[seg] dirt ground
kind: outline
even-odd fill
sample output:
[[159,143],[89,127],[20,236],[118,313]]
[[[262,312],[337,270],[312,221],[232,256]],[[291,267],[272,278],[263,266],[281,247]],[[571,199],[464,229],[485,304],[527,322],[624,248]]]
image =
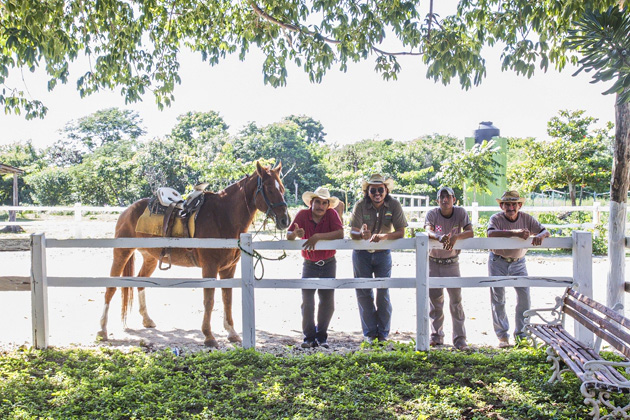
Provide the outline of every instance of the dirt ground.
[[[111,305],[108,328],[109,341],[97,343],[95,339],[103,307],[104,288],[48,288],[50,345],[58,347],[80,346],[87,347],[104,345],[117,347],[142,346],[152,349],[170,348],[185,351],[195,351],[203,348],[203,335],[200,330],[203,311],[201,289],[147,289],[148,312],[158,326],[153,329],[143,329],[136,302],[125,329],[120,320],[120,298],[115,297]],[[256,347],[263,350],[286,349],[301,351],[293,348],[301,343],[301,291],[293,289],[257,289],[256,294]],[[0,350],[32,344],[30,292],[0,292]],[[108,276],[111,260],[111,249],[50,249],[46,257],[49,276]],[[354,290],[341,289],[335,292],[336,309],[329,331],[330,352],[357,349],[362,339],[358,310]],[[497,345],[497,339],[492,329],[489,290],[485,288],[465,288],[463,294],[468,341],[472,346]],[[415,293],[410,289],[390,289],[393,311],[390,340],[407,342],[415,338]],[[571,256],[529,256],[528,263],[529,275],[570,276],[572,272]],[[26,251],[0,252],[0,276],[28,276],[30,272],[30,253]],[[267,278],[296,278],[301,276],[301,258],[298,252],[292,252],[281,262],[264,261],[264,268]],[[487,276],[487,252],[463,252],[460,264],[462,276]],[[393,252],[393,276],[411,277],[415,271],[414,254],[410,252]],[[607,259],[595,257],[593,268],[595,298],[605,303]],[[223,325],[223,306],[218,293],[212,317],[213,332],[223,348],[230,348]],[[532,308],[553,306],[555,297],[563,292],[561,288],[532,288]],[[86,224],[83,228],[83,237],[113,237],[113,222]],[[338,277],[352,277],[351,251],[338,251]],[[154,275],[161,277],[200,277],[200,269],[175,268]],[[242,325],[240,290],[234,289],[234,316],[236,329],[240,334]],[[48,229],[47,237],[66,238],[72,236],[72,226],[66,225],[58,230]],[[513,289],[507,289],[507,313],[514,314],[515,295]],[[451,324],[448,312],[445,323],[446,343],[450,344]],[[11,237],[3,234],[0,239]]]

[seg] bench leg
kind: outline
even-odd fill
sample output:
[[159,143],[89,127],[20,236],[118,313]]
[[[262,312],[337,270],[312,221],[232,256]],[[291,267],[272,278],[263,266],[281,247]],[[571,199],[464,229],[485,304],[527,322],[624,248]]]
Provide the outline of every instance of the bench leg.
[[551,347],[547,347],[546,352],[548,356],[547,361],[553,363],[551,368],[553,371],[551,378],[548,381],[548,383],[552,383],[558,381],[562,381],[562,373],[569,369],[560,369],[561,364],[562,360],[555,352]]
[[[610,392],[606,390],[602,390],[594,388],[587,389],[585,382],[580,387],[581,394],[585,397],[584,402],[587,405],[592,405],[593,407],[589,415],[591,415],[594,420],[602,420],[616,418],[630,419],[630,415],[628,412],[630,409],[630,404],[622,407],[613,406],[610,401]],[[600,408],[602,405],[608,409],[608,414],[600,418]]]

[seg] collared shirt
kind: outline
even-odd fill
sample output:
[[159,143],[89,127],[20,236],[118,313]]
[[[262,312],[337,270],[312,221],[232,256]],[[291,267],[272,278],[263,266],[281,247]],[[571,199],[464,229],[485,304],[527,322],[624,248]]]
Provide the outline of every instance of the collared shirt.
[[[295,229],[295,224],[304,229],[305,233],[303,239],[307,239],[317,233],[327,233],[343,229],[343,225],[338,213],[334,209],[328,208],[318,224],[313,220],[311,208],[300,210],[295,217],[293,222],[292,229]],[[302,250],[302,255],[305,259],[313,261],[325,260],[334,256],[336,252],[335,250],[316,250],[310,251]]]
[[[490,218],[487,230],[488,233],[492,231],[504,231],[509,230],[528,229],[534,236],[545,230],[545,227],[532,216],[519,210],[517,219],[513,222],[508,219],[503,212],[496,213]],[[522,249],[496,249],[491,250],[494,254],[508,258],[520,258],[524,257],[527,251],[527,247]]]
[[[468,214],[464,208],[459,206],[454,206],[452,214],[448,217],[443,216],[439,208],[435,208],[427,212],[425,219],[425,227],[430,226],[435,233],[439,235],[444,235],[449,233],[454,234],[460,234],[465,228],[471,224]],[[431,249],[429,254],[431,257],[444,259],[454,257],[460,254],[461,250],[451,249],[453,250],[437,249]]]
[[372,234],[389,233],[393,232],[397,229],[407,227],[407,222],[401,205],[399,201],[393,198],[386,200],[382,206],[378,209],[373,206],[371,201],[361,198],[355,205],[351,216],[350,225],[353,230],[360,230],[365,223]]

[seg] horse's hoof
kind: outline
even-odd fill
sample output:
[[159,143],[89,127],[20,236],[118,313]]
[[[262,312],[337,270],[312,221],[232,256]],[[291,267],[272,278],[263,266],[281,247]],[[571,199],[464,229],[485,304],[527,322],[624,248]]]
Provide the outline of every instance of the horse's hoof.
[[108,340],[107,333],[106,331],[98,331],[96,335],[96,341],[106,341]]
[[150,319],[148,320],[143,320],[143,326],[146,328],[155,328],[156,326],[156,324]]
[[219,348],[219,345],[216,339],[212,338],[213,339],[208,339],[204,341],[204,345],[207,347]]
[[228,336],[228,341],[231,343],[242,343],[242,340],[240,336],[236,335],[232,336]]

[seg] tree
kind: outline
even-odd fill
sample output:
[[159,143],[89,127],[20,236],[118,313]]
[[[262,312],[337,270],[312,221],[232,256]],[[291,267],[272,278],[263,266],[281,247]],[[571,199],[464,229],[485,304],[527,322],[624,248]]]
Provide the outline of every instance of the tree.
[[509,168],[508,177],[511,185],[517,185],[521,190],[532,191],[537,188],[568,188],[572,206],[577,205],[577,189],[578,185],[589,186],[594,189],[601,184],[602,179],[610,178],[610,169],[612,162],[612,155],[610,151],[611,138],[606,130],[599,129],[592,131],[590,126],[598,120],[584,115],[584,111],[573,111],[561,110],[558,116],[554,116],[548,123],[548,133],[555,139],[551,141],[526,141],[527,149],[523,154],[517,152],[519,159],[514,159]]
[[147,132],[141,127],[142,121],[137,112],[128,110],[122,110],[118,108],[109,108],[97,111],[89,115],[68,123],[61,132],[63,138],[56,142],[47,150],[46,154],[49,161],[58,166],[69,166],[80,163],[86,155],[105,145],[128,140],[135,141]]
[[481,144],[476,144],[469,150],[453,155],[444,162],[440,171],[436,176],[442,184],[453,187],[468,188],[473,188],[475,200],[476,201],[476,192],[490,192],[489,186],[496,181],[498,175],[497,170],[499,165],[494,155],[498,149],[493,140],[489,141],[484,140]]
[[620,306],[623,314],[624,300],[625,256],[625,229],[627,210],[627,196],[630,183],[630,39],[630,17],[628,8],[620,9],[624,1],[620,1],[619,7],[612,6],[603,13],[596,10],[586,12],[577,23],[576,28],[569,30],[568,46],[581,52],[583,57],[580,61],[580,69],[589,72],[594,70],[593,82],[606,82],[613,81],[612,87],[603,93],[615,93],[617,98],[615,106],[616,125],[615,140],[613,150],[613,164],[610,191],[610,208],[608,238],[608,251],[609,261],[607,304],[611,307]]
[[[18,176],[18,195],[22,203],[31,203],[33,190],[31,185],[25,178],[30,173],[36,172],[42,168],[41,151],[35,148],[30,141],[26,142],[16,142],[6,145],[0,145],[0,163],[1,163],[22,169],[26,172],[24,176]],[[0,176],[0,203],[6,205],[13,205],[13,175],[9,174]]]

